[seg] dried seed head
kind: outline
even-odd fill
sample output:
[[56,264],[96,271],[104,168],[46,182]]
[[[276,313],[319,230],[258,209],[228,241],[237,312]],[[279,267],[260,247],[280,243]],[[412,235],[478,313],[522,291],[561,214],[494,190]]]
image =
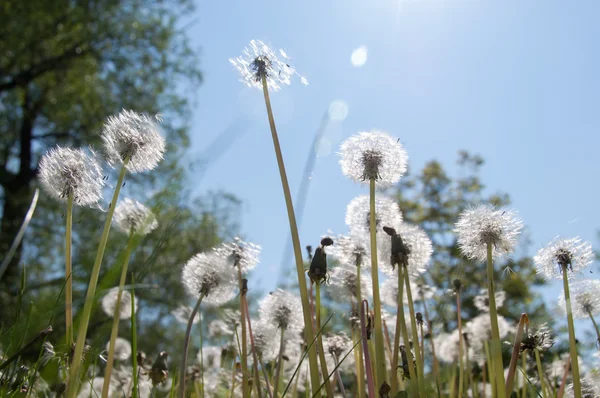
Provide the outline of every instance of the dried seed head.
[[[116,287],[109,290],[102,300],[101,304],[103,310],[107,316],[112,317],[114,316],[115,309],[117,305],[119,288]],[[132,297],[129,291],[123,290],[121,294],[121,299],[119,309],[119,319],[131,319],[131,307]],[[137,312],[138,305],[138,301],[135,299],[135,305],[134,312]]]
[[72,193],[75,204],[83,206],[96,205],[102,198],[102,190],[104,183],[101,167],[93,151],[90,155],[82,149],[61,148],[57,146],[51,149],[41,158],[39,166],[39,179],[46,192],[55,199],[65,203]]
[[158,223],[152,211],[141,203],[135,200],[129,198],[125,198],[116,205],[113,220],[115,227],[122,232],[127,234],[132,233],[140,235],[146,235],[158,227]]
[[398,140],[381,131],[373,131],[369,132],[361,132],[349,138],[343,142],[340,148],[340,163],[343,174],[356,181],[369,184],[370,180],[376,180],[378,187],[386,187],[397,183],[402,175],[406,172],[408,157],[405,150]]
[[110,164],[123,164],[128,158],[127,170],[132,173],[138,173],[154,169],[163,158],[166,145],[165,140],[161,134],[157,119],[144,114],[139,114],[133,111],[124,110],[117,115],[111,116],[105,122],[102,133],[102,138],[107,159]]
[[290,65],[290,61],[285,51],[281,49],[276,52],[266,44],[259,40],[251,40],[248,47],[244,48],[243,54],[235,58],[230,58],[229,61],[233,66],[241,75],[240,81],[248,86],[262,90],[262,79],[265,78],[267,82],[268,88],[274,91],[278,91],[282,85],[290,85],[292,77],[295,75],[299,76],[302,84],[307,85],[309,80],[299,75],[294,67]]
[[[330,283],[329,290],[332,296],[336,298],[336,301],[349,303],[356,302],[358,290],[358,284],[357,270],[355,266],[345,265],[340,265],[332,269],[330,273]],[[370,277],[367,273],[361,273],[361,295],[363,299],[368,299],[372,294],[372,285]]]
[[487,260],[487,246],[489,243],[492,247],[492,258],[498,258],[507,254],[511,253],[515,246],[522,227],[522,222],[513,211],[498,209],[488,205],[479,205],[479,206],[464,210],[460,215],[454,230],[458,236],[458,244],[464,256],[468,258],[483,261]]
[[278,289],[261,300],[259,304],[259,312],[261,319],[272,324],[273,326],[287,330],[296,331],[302,330],[304,326],[302,315],[302,306],[300,300],[294,295],[288,292]]
[[331,256],[336,258],[341,264],[350,266],[355,268],[357,265],[368,268],[370,265],[371,261],[366,249],[367,245],[363,236],[352,235],[348,236],[340,235],[335,239],[335,244],[328,249]]
[[424,272],[433,252],[432,243],[427,234],[424,230],[417,226],[406,223],[401,223],[399,227],[394,230],[398,233],[390,238],[390,257],[389,267],[382,267],[382,270],[389,276],[395,276],[395,266],[405,261],[410,274],[415,276]]
[[224,257],[220,256],[214,251],[206,253],[199,253],[194,256],[184,265],[182,273],[182,282],[187,292],[192,296],[198,298],[201,294],[205,295],[202,302],[211,305],[220,305],[230,300],[235,294],[236,281],[234,273]]
[[246,242],[237,237],[235,237],[232,242],[223,243],[214,249],[217,254],[218,255],[226,259],[227,263],[231,266],[236,267],[241,267],[242,274],[246,274],[250,271],[255,268],[259,261],[259,256],[261,252],[261,247],[255,244]]
[[[584,280],[571,283],[570,288],[571,304],[573,317],[579,319],[585,319],[600,314],[600,280]],[[558,304],[562,312],[566,313],[566,306],[564,293],[561,293],[559,297]]]
[[[127,340],[118,336],[115,340],[114,356],[115,360],[125,361],[130,358],[132,353],[132,349],[131,345],[128,340]],[[110,341],[106,345],[106,351],[109,351]]]
[[[487,289],[481,289],[478,295],[474,297],[474,306],[479,310],[485,312],[489,312],[489,297]],[[498,308],[502,307],[506,298],[506,292],[502,291],[495,292],[495,297],[496,307]]]
[[562,270],[564,268],[573,272],[580,272],[588,266],[593,261],[594,255],[591,244],[578,238],[564,239],[557,237],[544,248],[540,249],[534,259],[537,269],[537,273],[548,279],[554,278],[558,279],[562,278]]
[[453,283],[454,292],[460,292],[462,285],[462,283],[460,279],[455,279],[454,278]]
[[[171,315],[175,318],[176,321],[183,324],[187,324],[190,318],[193,308],[185,305],[181,305],[175,309],[171,311]],[[197,312],[195,318],[194,316],[193,324],[197,324],[201,320],[201,316],[200,312]]]
[[279,346],[280,340],[278,336],[277,328],[272,324],[264,320],[260,319],[259,321],[252,321],[254,342],[254,347],[257,353],[262,360],[267,362],[273,360],[277,357],[279,350]]

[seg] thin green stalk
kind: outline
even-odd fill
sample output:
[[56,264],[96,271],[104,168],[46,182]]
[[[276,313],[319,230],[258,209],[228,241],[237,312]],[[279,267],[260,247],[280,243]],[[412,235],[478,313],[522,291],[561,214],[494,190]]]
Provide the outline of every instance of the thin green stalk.
[[[356,396],[360,398],[364,398],[364,370],[362,362],[362,344],[358,344],[357,348],[360,348],[360,353],[358,349],[354,349],[355,361],[356,383]],[[355,344],[360,341],[360,337],[357,336],[358,332],[355,327],[352,327],[352,333],[353,343]]]
[[240,301],[241,327],[242,334],[241,351],[240,358],[242,373],[242,393],[244,398],[249,397],[247,359],[247,336],[246,323],[245,319],[246,317],[246,313],[244,303],[245,294],[243,281],[242,275],[241,268],[238,264],[237,268],[238,274],[238,279],[240,295]]
[[[254,338],[252,330],[251,321],[250,316],[248,315],[246,317],[248,325],[248,330],[250,339],[251,347],[251,351],[253,356],[254,374],[255,374],[253,383],[256,387],[257,394],[258,398],[262,398],[262,395],[260,383],[260,379],[258,365],[258,356],[256,352]],[[246,314],[250,314],[249,313],[248,302],[245,294],[243,297],[243,306]]]
[[410,285],[410,281],[408,269],[406,265],[404,265],[404,270],[405,284],[408,302],[413,340],[413,345],[417,345],[414,350],[417,363],[417,376],[419,396],[425,398],[426,390],[425,391],[424,368],[419,345],[418,330],[417,330],[415,314]]
[[521,396],[522,398],[526,398],[527,394],[526,395],[527,389],[526,370],[526,364],[527,366],[526,358],[526,354],[524,351],[522,354],[522,370],[521,375],[523,379],[523,382]]
[[540,381],[543,398],[548,398],[547,394],[547,390],[546,386],[544,373],[542,365],[540,356],[539,351],[536,347],[534,350],[538,374],[538,377]]
[[398,330],[400,330],[402,334],[408,361],[407,368],[408,366],[409,375],[413,392],[419,389],[414,387],[417,382],[417,377],[414,366],[411,350],[408,332],[406,325],[403,301],[404,289],[404,267],[398,265],[398,298],[399,302],[397,316],[397,326],[400,325]]
[[[295,258],[297,275],[299,285],[305,326],[304,330],[306,343],[314,340],[314,334],[312,328],[312,320],[305,275],[301,248],[293,205],[283,159],[277,133],[270,101],[266,77],[264,74],[262,80],[263,92],[275,151],[287,210]],[[319,372],[317,358],[316,347],[312,346],[308,351],[311,385],[314,392],[319,388]]]
[[[317,338],[317,342],[318,346],[317,348],[319,355],[320,359],[322,376],[325,381],[326,393],[328,398],[333,398],[333,389],[329,380],[328,379],[328,372],[325,354],[322,339],[322,334],[320,333]],[[317,330],[321,328],[321,304],[320,283],[315,283],[316,307],[316,326]]]
[[204,398],[205,394],[204,377],[204,372],[203,351],[203,341],[202,320],[202,316],[198,316],[198,326],[197,328],[199,332],[199,336],[200,352],[199,351],[200,359],[200,368],[201,386],[201,390],[202,398]]
[[597,343],[599,343],[600,345],[600,330],[593,316],[591,311],[587,310],[588,314],[593,324],[597,337]]
[[[355,353],[357,353],[359,360],[357,360],[357,382],[358,398],[365,398],[365,388],[364,384],[365,376],[364,364],[362,360],[363,354],[363,345],[359,344]],[[361,268],[362,258],[361,256],[357,256],[356,261],[357,282],[356,285],[357,310],[356,312],[358,315],[360,311],[358,308],[362,300]],[[357,339],[360,339],[360,331],[356,328]]]
[[134,237],[133,231],[131,230],[126,248],[124,261],[118,289],[117,298],[113,315],[113,319],[107,361],[105,371],[103,388],[102,393],[102,398],[107,398],[108,396],[114,359],[115,343],[118,333],[121,309],[121,304],[123,289],[126,281],[127,271],[131,254],[133,249]]
[[457,318],[459,337],[459,377],[458,396],[463,397],[464,372],[463,359],[463,345],[462,322],[461,310],[460,295],[460,289],[457,289],[456,292]]
[[276,397],[279,389],[279,382],[282,365],[284,346],[285,343],[284,338],[285,329],[281,327],[280,341],[280,345],[278,357],[274,382],[274,392],[273,396]]
[[[394,337],[394,342],[391,366],[392,367],[390,375],[391,381],[391,390],[392,396],[398,392],[398,377],[399,355],[399,351],[401,327],[401,321],[404,321],[403,316],[403,288],[402,271],[402,267],[398,266],[398,284],[397,307],[396,325]],[[402,311],[402,317],[399,315]]]
[[[434,340],[433,335],[430,339],[430,343],[432,352],[433,364],[433,371],[436,383],[437,390],[439,395],[441,391],[439,376],[439,363],[437,359],[435,348]],[[432,332],[432,323],[430,320],[428,311],[425,298],[422,296],[423,309],[424,307],[425,321],[426,321],[431,334]]]
[[465,356],[466,360],[465,364],[465,368],[468,374],[468,385],[467,387],[471,389],[472,395],[473,398],[478,398],[478,392],[475,384],[474,381],[472,369],[470,364],[469,353],[469,347],[467,342],[465,338]]
[[78,389],[78,379],[88,327],[95,296],[101,266],[111,226],[113,215],[126,172],[126,167],[130,159],[126,159],[123,164],[116,184],[112,200],[109,206],[104,226],[94,264],[92,268],[91,276],[81,317],[75,349],[71,366],[66,396],[68,398],[74,398]]
[[495,382],[497,390],[497,396],[501,398],[506,396],[506,389],[504,377],[504,369],[502,359],[501,342],[500,342],[497,310],[496,308],[495,293],[494,272],[492,256],[492,245],[488,243],[487,246],[487,268],[488,290],[489,303],[491,326],[492,335],[491,346],[490,348],[495,371]]
[[332,354],[334,361],[334,365],[335,367],[334,372],[338,382],[338,386],[340,390],[341,395],[345,398],[347,397],[343,382],[343,381],[340,374],[338,369],[340,365],[340,363],[335,353],[332,353]]
[[363,300],[360,304],[360,312],[361,338],[361,342],[363,346],[364,357],[366,378],[367,378],[368,394],[369,398],[375,397],[376,392],[373,377],[372,365],[371,356],[371,345],[367,335],[367,331],[366,327],[367,323],[368,304],[367,300]]
[[378,270],[377,248],[376,229],[375,191],[375,179],[370,179],[370,233],[371,255],[371,270],[373,293],[373,302],[375,319],[374,322],[375,348],[375,375],[377,390],[389,379],[386,371],[386,366],[382,324],[380,295],[379,291]]
[[575,398],[582,398],[581,390],[580,373],[579,374],[578,357],[574,325],[572,311],[567,273],[568,271],[566,265],[562,265],[563,284],[564,292],[568,324],[569,336],[569,342],[571,362],[571,367],[573,383],[573,389]]
[[193,321],[200,307],[202,301],[206,293],[201,292],[197,302],[192,312],[188,321],[184,343],[183,352],[180,368],[180,374],[179,391],[178,398],[185,398],[185,384],[188,353],[191,332],[193,324]]
[[132,398],[138,398],[138,384],[139,372],[137,362],[137,339],[136,318],[135,295],[135,276],[132,272],[131,279],[132,288],[131,297],[131,332],[132,354],[133,383]]
[[66,282],[65,289],[65,306],[66,328],[66,339],[67,347],[71,347],[73,340],[73,332],[72,325],[73,321],[72,312],[72,238],[72,220],[74,196],[73,192],[70,192],[67,200],[66,221],[65,242],[65,264],[66,262],[65,273]]
[[[451,379],[450,394],[450,398],[454,398],[456,397],[455,392],[456,394],[456,369],[453,365],[452,370]],[[460,397],[458,398],[463,398],[461,397]]]

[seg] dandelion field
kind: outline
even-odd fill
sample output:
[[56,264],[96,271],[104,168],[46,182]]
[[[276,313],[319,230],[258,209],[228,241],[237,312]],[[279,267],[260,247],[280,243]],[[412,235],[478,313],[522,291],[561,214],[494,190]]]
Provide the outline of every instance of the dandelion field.
[[[121,188],[138,173],[153,173],[165,156],[168,146],[161,131],[161,118],[126,110],[105,120],[99,148],[53,147],[40,160],[38,178],[44,195],[63,206],[65,235],[60,249],[65,259],[62,289],[56,293],[54,305],[64,317],[64,336],[52,333],[53,315],[47,328],[34,335],[20,336],[22,329],[9,326],[1,331],[0,396],[112,397],[410,397],[600,397],[600,374],[582,360],[593,356],[600,333],[595,318],[600,312],[600,282],[584,275],[594,258],[591,244],[576,237],[558,238],[538,250],[528,268],[542,279],[563,281],[558,303],[569,328],[562,335],[544,323],[535,324],[535,307],[525,308],[519,320],[504,318],[502,308],[512,294],[497,287],[504,276],[499,264],[514,253],[524,226],[516,211],[505,206],[474,202],[460,209],[449,235],[461,256],[479,267],[481,286],[468,286],[458,277],[438,287],[429,271],[436,247],[425,227],[405,220],[403,202],[389,193],[405,176],[410,161],[400,135],[377,130],[359,132],[343,142],[339,149],[340,174],[364,187],[364,194],[348,203],[345,221],[349,229],[313,238],[315,245],[300,242],[294,205],[277,132],[277,110],[271,106],[270,94],[294,83],[309,84],[294,68],[286,53],[253,39],[241,56],[229,59],[245,85],[262,93],[280,179],[269,183],[282,185],[294,255],[294,283],[258,298],[250,293],[247,279],[260,261],[261,247],[237,237],[214,245],[209,250],[188,253],[179,278],[187,298],[171,314],[173,335],[161,336],[181,353],[174,361],[167,351],[142,353],[138,348],[137,313],[142,307],[135,294],[145,288],[128,266],[139,242],[166,221],[155,215],[151,207],[121,195]],[[73,289],[72,252],[77,249],[73,211],[84,206],[102,214],[103,219],[84,297],[73,297],[83,290]],[[101,271],[106,265],[105,250],[110,236],[118,234],[123,254],[112,260],[118,269],[115,286],[102,286]],[[95,324],[89,322],[97,305],[110,319],[103,347],[86,344]],[[596,331],[597,341],[579,341],[573,318],[585,320]],[[437,305],[442,299],[452,304],[442,315]],[[27,301],[27,285],[23,281],[18,298]],[[29,207],[35,220],[35,199]],[[75,299],[83,303],[73,312]],[[467,304],[475,311],[463,312]]]

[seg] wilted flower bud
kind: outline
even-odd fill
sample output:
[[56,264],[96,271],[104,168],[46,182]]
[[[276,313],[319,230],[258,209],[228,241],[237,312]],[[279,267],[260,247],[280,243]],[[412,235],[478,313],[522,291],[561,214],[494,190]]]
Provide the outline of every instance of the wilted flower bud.
[[153,386],[163,383],[167,380],[169,374],[168,369],[167,361],[168,353],[163,350],[158,356],[152,366],[149,372],[149,376],[152,381]]

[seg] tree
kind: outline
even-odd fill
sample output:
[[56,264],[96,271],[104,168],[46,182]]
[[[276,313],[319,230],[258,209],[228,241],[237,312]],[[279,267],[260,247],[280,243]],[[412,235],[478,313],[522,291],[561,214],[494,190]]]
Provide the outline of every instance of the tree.
[[[169,146],[167,159],[157,171],[137,177],[135,187],[142,191],[161,191],[161,181],[181,181],[183,173],[176,163],[188,143],[186,127],[182,121],[188,110],[188,99],[176,87],[184,80],[188,87],[198,85],[201,80],[197,57],[190,47],[184,32],[178,26],[181,15],[190,12],[193,4],[188,0],[148,2],[142,0],[32,1],[7,0],[0,3],[0,180],[2,208],[2,219],[0,225],[0,258],[4,257],[18,231],[31,200],[39,158],[48,148],[57,145],[70,146],[97,145],[103,120],[125,108],[162,116]],[[23,250],[19,250],[2,280],[1,290],[15,297],[20,261],[26,261],[35,273],[43,266],[56,265],[61,246],[56,240],[61,230],[63,212],[43,194]],[[92,210],[81,210],[84,216],[91,214]]]

